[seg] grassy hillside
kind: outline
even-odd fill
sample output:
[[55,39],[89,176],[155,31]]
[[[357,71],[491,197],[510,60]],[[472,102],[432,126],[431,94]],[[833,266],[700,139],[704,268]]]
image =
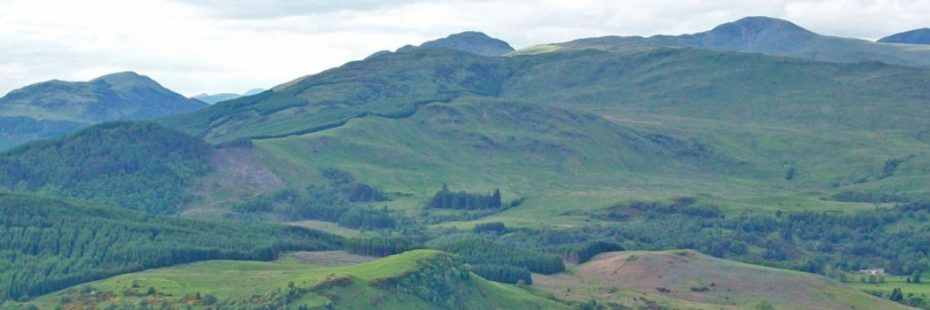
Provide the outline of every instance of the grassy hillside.
[[780,309],[906,309],[901,305],[874,297],[836,281],[809,274],[756,266],[713,258],[692,251],[642,252],[633,251],[601,254],[588,262],[571,268],[569,272],[554,276],[534,276],[534,283],[539,287],[551,292],[560,298],[582,301],[595,300],[601,304],[616,303],[632,307],[655,305],[674,308],[724,309],[739,309],[758,308],[764,304]]
[[145,269],[211,259],[247,259],[268,260],[275,259],[281,251],[333,249],[341,245],[342,238],[317,231],[294,227],[263,224],[240,224],[200,221],[154,216],[139,212],[120,209],[91,206],[42,197],[8,194],[0,194],[0,292],[0,300],[24,300],[80,283]]
[[[421,209],[427,198],[446,183],[456,189],[474,192],[487,192],[495,188],[504,189],[504,200],[511,201],[524,197],[530,198],[520,210],[537,213],[538,217],[553,215],[566,210],[525,209],[540,197],[552,197],[597,189],[641,186],[668,181],[647,177],[658,173],[689,172],[691,178],[723,178],[710,175],[709,171],[726,172],[727,168],[719,163],[735,162],[704,148],[692,138],[641,132],[613,124],[597,116],[571,113],[567,111],[511,102],[478,98],[464,98],[448,104],[429,104],[410,117],[398,120],[375,117],[354,120],[341,127],[307,135],[253,141],[254,147],[273,171],[293,187],[300,188],[319,182],[318,170],[332,167],[348,171],[361,180],[391,193],[403,193],[389,204],[409,211]],[[578,201],[579,208],[588,201]]]
[[150,123],[134,123],[118,122],[98,125],[84,130],[67,137],[30,143],[0,154],[0,189],[35,192],[81,198],[86,200],[156,213],[174,213],[188,199],[187,188],[197,177],[204,175],[210,170],[209,160],[212,148],[201,141],[181,133]]
[[[578,224],[585,213],[625,200],[657,200],[691,195],[738,210],[863,210],[873,204],[926,198],[930,147],[923,128],[929,127],[923,85],[930,83],[930,74],[926,70],[876,64],[831,64],[747,54],[736,54],[686,49],[670,49],[617,54],[592,51],[490,59],[441,49],[385,54],[283,85],[269,93],[245,98],[164,122],[220,143],[249,135],[258,158],[288,186],[301,189],[324,181],[317,171],[333,167],[353,173],[359,180],[398,195],[389,205],[416,213],[443,182],[466,191],[485,192],[499,187],[507,201],[525,197],[523,205],[484,218],[488,221],[535,224],[558,216],[565,224]],[[348,77],[367,70],[374,70],[365,77],[379,83],[364,83]],[[327,112],[300,114],[300,110],[322,109]],[[393,112],[381,110],[399,106],[407,107]],[[480,72],[484,87],[475,87]],[[445,93],[431,93],[428,89],[447,89]],[[459,74],[445,71],[465,67]],[[339,102],[320,99],[331,96]]]
[[[536,296],[520,288],[489,282],[468,272],[466,267],[454,257],[438,251],[418,250],[356,265],[336,266],[309,265],[290,258],[268,263],[254,262],[211,261],[118,276],[40,298],[34,303],[43,307],[54,307],[67,297],[73,307],[79,304],[104,307],[110,304],[126,304],[137,305],[144,300],[149,304],[190,305],[201,309],[209,304],[227,306],[287,306],[331,307],[337,309],[360,309],[364,308],[397,309],[559,309],[568,307],[557,302]],[[89,295],[106,297],[82,298]]]

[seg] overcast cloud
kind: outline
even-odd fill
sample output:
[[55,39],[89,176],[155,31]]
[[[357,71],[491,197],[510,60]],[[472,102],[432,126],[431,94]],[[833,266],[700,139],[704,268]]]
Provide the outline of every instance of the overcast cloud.
[[241,92],[257,87],[265,88],[365,57],[377,51],[413,44],[467,30],[478,30],[510,42],[515,48],[592,36],[674,34],[699,32],[745,16],[769,16],[787,19],[809,29],[823,34],[872,39],[911,29],[930,26],[930,0],[874,0],[777,0],[761,1],[739,0],[643,0],[621,1],[599,0],[541,1],[506,0],[434,1],[401,0],[373,1],[354,0],[310,1],[186,0],[84,0],[80,1],[0,0],[0,94],[28,84],[51,79],[86,80],[111,72],[131,70],[150,76],[173,90],[189,95],[205,92]]

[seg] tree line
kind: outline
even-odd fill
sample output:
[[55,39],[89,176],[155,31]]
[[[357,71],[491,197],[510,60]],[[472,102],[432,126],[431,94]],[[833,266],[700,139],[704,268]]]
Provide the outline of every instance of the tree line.
[[[805,211],[801,212],[776,212],[772,214],[747,214],[723,215],[716,207],[697,204],[680,204],[672,208],[665,203],[639,203],[628,205],[619,205],[593,217],[605,221],[600,225],[561,229],[509,229],[509,233],[499,236],[482,234],[486,237],[494,238],[512,247],[533,248],[555,254],[564,255],[574,248],[580,248],[593,239],[612,243],[627,250],[648,250],[693,249],[713,256],[757,264],[834,276],[849,271],[871,268],[882,268],[894,274],[909,274],[930,269],[930,231],[917,229],[889,229],[903,223],[924,223],[930,220],[930,203],[912,203],[899,206],[847,214]],[[657,208],[639,207],[648,205],[661,206]]]
[[128,210],[77,205],[56,200],[13,194],[0,194],[0,302],[4,299],[24,300],[80,283],[120,274],[158,267],[210,259],[273,260],[283,251],[339,249],[343,238],[322,232],[296,227],[264,224],[227,223],[201,221],[155,216]]
[[489,195],[463,192],[453,192],[448,189],[447,185],[444,184],[442,189],[431,198],[427,204],[428,208],[467,210],[496,209],[502,207],[500,190],[496,189]]
[[520,280],[527,284],[532,283],[529,279],[530,272],[549,274],[565,271],[565,265],[559,256],[527,249],[511,247],[479,237],[465,237],[457,240],[436,242],[428,245],[428,247],[459,255],[464,261],[474,266],[475,273],[490,280],[511,283],[515,283]]

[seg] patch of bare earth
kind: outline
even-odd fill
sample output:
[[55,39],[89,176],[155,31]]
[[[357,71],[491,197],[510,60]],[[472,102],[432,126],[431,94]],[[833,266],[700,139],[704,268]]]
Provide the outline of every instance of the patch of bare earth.
[[[830,279],[811,274],[762,267],[714,258],[692,251],[669,251],[665,252],[618,252],[601,254],[587,263],[575,266],[571,272],[551,276],[533,275],[534,286],[545,289],[562,298],[583,301],[594,299],[605,302],[616,301],[627,301],[631,299],[680,300],[696,304],[701,308],[751,308],[763,300],[780,309],[867,309],[854,303],[866,302],[885,305],[885,303]],[[847,298],[851,294],[856,296],[856,302]],[[897,306],[889,302],[887,306]]]
[[255,153],[251,148],[222,148],[216,150],[211,158],[212,172],[200,180],[200,185],[194,190],[194,194],[197,198],[182,215],[191,216],[208,216],[225,212],[225,208],[218,204],[227,203],[230,199],[272,192],[283,189],[287,186],[281,178],[265,166],[264,162]]
[[249,148],[224,148],[216,151],[211,161],[212,164],[215,168],[215,173],[216,181],[222,186],[227,187],[231,186],[244,187],[258,193],[266,193],[285,188],[285,184],[276,174],[266,167],[260,158]]

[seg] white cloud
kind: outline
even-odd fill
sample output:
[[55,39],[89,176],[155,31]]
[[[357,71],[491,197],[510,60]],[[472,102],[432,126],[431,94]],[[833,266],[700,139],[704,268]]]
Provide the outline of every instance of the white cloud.
[[189,95],[202,92],[238,92],[257,87],[267,87],[364,57],[379,50],[390,49],[466,30],[479,30],[503,39],[517,47],[603,35],[640,35],[694,33],[744,16],[761,15],[786,18],[812,30],[826,34],[870,38],[929,25],[930,1],[880,0],[783,0],[761,1],[731,0],[706,1],[692,0],[575,0],[571,1],[475,0],[418,1],[414,0],[370,1],[365,0],[255,1],[183,0],[90,0],[84,1],[0,0],[0,93],[35,82],[51,79],[84,80],[115,71],[132,70],[152,77],[168,87]]

